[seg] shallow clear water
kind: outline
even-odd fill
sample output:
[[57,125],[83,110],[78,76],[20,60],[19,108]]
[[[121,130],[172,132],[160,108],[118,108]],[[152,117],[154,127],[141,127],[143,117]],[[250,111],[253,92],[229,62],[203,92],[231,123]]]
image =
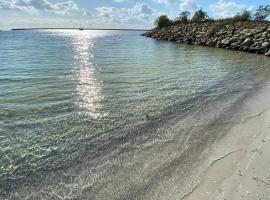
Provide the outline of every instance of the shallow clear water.
[[0,197],[11,199],[161,199],[174,199],[182,196],[187,188],[186,183],[190,180],[191,168],[196,167],[201,153],[212,143],[221,137],[225,126],[235,121],[234,113],[244,99],[256,89],[264,76],[268,76],[270,60],[262,56],[218,49],[198,47],[154,40],[140,36],[141,32],[111,31],[44,30],[38,31],[0,32]]

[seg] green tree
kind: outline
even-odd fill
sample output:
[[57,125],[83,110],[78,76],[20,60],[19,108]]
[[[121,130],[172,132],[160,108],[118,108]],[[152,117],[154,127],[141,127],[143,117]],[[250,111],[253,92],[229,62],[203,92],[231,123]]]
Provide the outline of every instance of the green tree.
[[206,12],[201,9],[199,9],[199,10],[195,12],[194,16],[192,17],[192,21],[195,22],[203,22],[207,21],[207,20],[209,17]]
[[270,5],[263,6],[261,5],[256,11],[255,16],[255,20],[258,21],[265,21],[269,15],[270,13]]
[[159,28],[168,26],[172,24],[172,22],[168,17],[167,15],[162,15],[158,17],[155,21],[155,25],[159,27]]
[[190,14],[190,12],[188,11],[184,11],[180,13],[178,19],[180,21],[186,23],[189,21],[189,18],[188,18]]
[[245,9],[241,12],[243,13],[238,13],[232,18],[236,21],[250,21],[252,17],[252,12],[250,10],[246,9]]

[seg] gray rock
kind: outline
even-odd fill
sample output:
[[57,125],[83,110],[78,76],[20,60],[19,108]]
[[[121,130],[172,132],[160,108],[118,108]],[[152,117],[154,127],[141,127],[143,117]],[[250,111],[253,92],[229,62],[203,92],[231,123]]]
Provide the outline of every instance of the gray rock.
[[245,39],[245,41],[240,45],[243,46],[251,46],[253,44],[253,40],[252,42],[251,38],[249,38]]
[[[268,23],[262,24],[252,22],[248,23],[240,23],[236,25],[232,25],[228,24],[224,25],[223,23],[213,22],[215,23],[208,23],[196,24],[192,23],[184,24],[175,24],[175,25],[162,28],[156,28],[145,33],[144,36],[150,37],[162,40],[176,41],[180,43],[184,43],[200,45],[221,48],[225,48],[235,50],[245,51],[255,53],[259,53],[266,54],[266,56],[270,56],[269,48],[270,42],[270,27]],[[266,53],[264,52],[269,51]]]
[[263,48],[265,48],[269,46],[270,44],[270,42],[263,42],[262,45]]
[[265,57],[266,56],[270,57],[270,49],[269,51],[265,53]]
[[220,42],[225,45],[229,45],[231,43],[229,39],[225,39]]

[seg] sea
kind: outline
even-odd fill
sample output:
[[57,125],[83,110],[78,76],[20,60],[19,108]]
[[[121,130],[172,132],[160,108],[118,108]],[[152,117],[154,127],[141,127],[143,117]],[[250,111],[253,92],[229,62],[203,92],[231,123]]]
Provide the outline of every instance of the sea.
[[6,31],[0,32],[0,199],[35,200],[39,199],[116,200],[132,200],[181,199],[192,188],[201,169],[209,148],[227,134],[226,130],[241,120],[241,105],[248,98],[256,93],[270,74],[270,59],[261,55],[161,41],[141,36],[142,31],[74,30],[38,30]]

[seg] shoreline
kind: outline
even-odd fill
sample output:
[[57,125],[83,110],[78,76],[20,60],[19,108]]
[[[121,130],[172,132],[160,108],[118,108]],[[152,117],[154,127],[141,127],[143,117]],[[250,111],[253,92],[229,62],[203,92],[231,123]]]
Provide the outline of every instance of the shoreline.
[[142,36],[150,37],[155,39],[162,40],[173,41],[179,43],[219,48],[238,51],[260,54],[270,57],[270,23],[239,22],[235,23],[209,22],[207,23],[192,23],[171,25],[166,27],[159,28],[155,28],[142,34]]
[[252,200],[257,199],[266,200],[270,199],[270,174],[269,170],[270,164],[270,158],[269,154],[270,150],[270,81],[267,81],[261,89],[253,96],[243,102],[242,112],[246,112],[246,117],[242,118],[240,122],[229,129],[224,137],[215,143],[205,155],[205,169],[189,192],[188,192],[180,199],[189,200],[202,200],[221,199],[240,200],[238,199]]

